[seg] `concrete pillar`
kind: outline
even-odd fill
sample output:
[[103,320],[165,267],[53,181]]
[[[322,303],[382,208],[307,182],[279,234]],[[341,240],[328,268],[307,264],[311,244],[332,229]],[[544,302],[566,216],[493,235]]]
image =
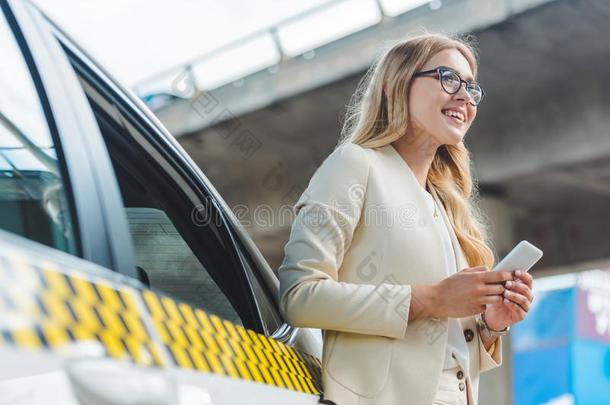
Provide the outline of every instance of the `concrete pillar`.
[[[515,243],[515,210],[505,202],[497,197],[482,197],[480,206],[489,223],[496,255],[502,258],[507,252],[511,250]],[[508,405],[512,404],[510,337],[510,331],[508,336],[503,337],[503,362],[500,367],[486,372],[481,375],[479,387],[479,404]]]

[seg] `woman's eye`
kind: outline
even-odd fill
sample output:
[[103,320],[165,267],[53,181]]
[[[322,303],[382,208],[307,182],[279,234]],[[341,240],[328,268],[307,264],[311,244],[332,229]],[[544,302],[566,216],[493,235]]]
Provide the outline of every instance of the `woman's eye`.
[[444,76],[443,79],[444,83],[450,87],[453,88],[458,86],[460,82],[459,79],[458,79],[453,76]]

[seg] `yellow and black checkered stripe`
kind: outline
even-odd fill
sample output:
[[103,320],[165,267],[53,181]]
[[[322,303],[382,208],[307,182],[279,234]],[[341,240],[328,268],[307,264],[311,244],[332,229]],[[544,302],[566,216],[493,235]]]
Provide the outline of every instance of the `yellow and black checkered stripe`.
[[14,258],[0,257],[0,332],[0,344],[11,344],[26,348],[49,348],[60,351],[66,349],[71,345],[85,341],[99,342],[105,351],[105,355],[117,359],[127,360],[143,366],[162,366],[162,361],[141,316],[141,312],[136,304],[137,290],[127,289],[116,289],[103,280],[93,282],[85,278],[64,274],[50,264],[39,267]]
[[297,352],[291,347],[250,330],[183,303],[179,303],[168,297],[147,290],[142,293],[143,299],[150,314],[156,331],[177,365],[182,368],[209,372],[234,378],[242,379],[316,395],[321,394],[320,360],[307,354]]
[[61,352],[72,345],[87,341],[99,343],[106,356],[119,360],[126,360],[142,366],[176,367],[241,379],[319,396],[321,388],[320,360],[241,326],[149,290],[138,290],[128,286],[116,285],[105,279],[63,271],[51,264],[34,265],[21,257],[0,255],[0,345],[12,345],[28,349],[43,349]]

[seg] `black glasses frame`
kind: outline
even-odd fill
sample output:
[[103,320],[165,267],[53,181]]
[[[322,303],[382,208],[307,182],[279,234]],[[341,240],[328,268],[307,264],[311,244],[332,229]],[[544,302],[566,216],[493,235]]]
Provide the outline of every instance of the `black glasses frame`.
[[[478,83],[479,82],[473,81],[469,82],[462,79],[458,72],[450,68],[446,67],[438,67],[433,69],[425,71],[416,72],[412,77],[432,77],[427,75],[429,75],[434,73],[438,75],[437,79],[438,79],[440,83],[443,90],[449,94],[456,94],[461,88],[464,83],[466,86],[466,90],[469,94],[472,100],[471,105],[478,106],[484,98],[485,92]],[[443,72],[450,72],[456,75],[460,82],[460,86],[453,92],[449,91],[443,84],[442,76]],[[478,102],[473,101],[476,99],[472,95],[467,89],[476,87],[480,90],[481,96]]]

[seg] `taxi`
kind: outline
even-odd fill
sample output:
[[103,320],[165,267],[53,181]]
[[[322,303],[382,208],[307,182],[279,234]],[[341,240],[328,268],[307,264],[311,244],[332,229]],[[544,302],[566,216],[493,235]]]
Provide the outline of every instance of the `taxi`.
[[325,403],[320,382],[322,342],[317,329],[293,328],[283,319],[278,306],[278,279],[240,223],[208,179],[140,99],[117,82],[34,5],[28,1],[0,0],[0,281],[0,404],[306,404]]

